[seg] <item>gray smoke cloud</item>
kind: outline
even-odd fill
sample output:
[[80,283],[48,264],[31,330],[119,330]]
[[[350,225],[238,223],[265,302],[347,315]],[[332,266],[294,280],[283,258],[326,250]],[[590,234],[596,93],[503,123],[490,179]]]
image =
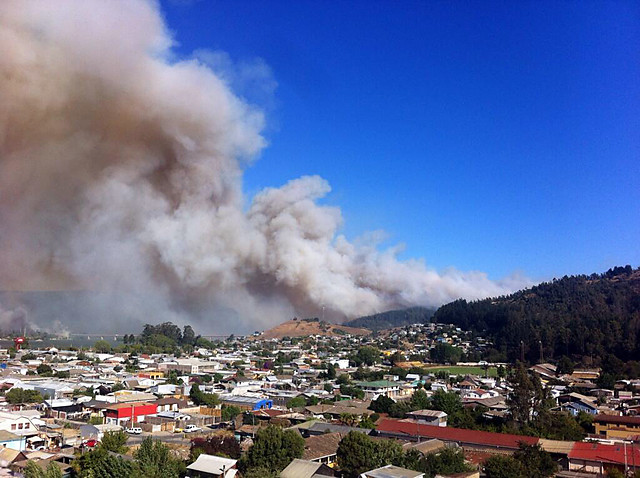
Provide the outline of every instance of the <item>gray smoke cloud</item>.
[[[228,56],[198,52],[188,61],[174,58],[171,39],[156,3],[144,1],[61,0],[57,1],[4,0],[0,6],[0,290],[87,290],[48,307],[48,299],[30,303],[43,321],[60,320],[86,330],[136,330],[139,322],[195,322],[203,332],[249,331],[270,326],[296,314],[317,316],[324,305],[328,316],[337,320],[400,306],[440,304],[459,297],[472,298],[501,295],[530,283],[516,276],[496,283],[480,272],[433,271],[420,260],[398,261],[396,249],[380,250],[374,241],[349,241],[339,233],[342,221],[340,209],[317,204],[330,190],[329,184],[317,175],[294,179],[281,187],[265,189],[250,200],[243,196],[242,171],[265,147],[263,113],[232,93],[229,76],[214,72],[207,64],[228,62]],[[0,310],[0,317],[15,321],[25,310]]]

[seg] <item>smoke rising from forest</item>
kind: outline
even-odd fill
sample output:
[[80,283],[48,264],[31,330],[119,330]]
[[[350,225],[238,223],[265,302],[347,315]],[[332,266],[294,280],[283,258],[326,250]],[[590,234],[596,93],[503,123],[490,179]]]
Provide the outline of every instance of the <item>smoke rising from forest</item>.
[[496,282],[480,272],[433,271],[420,260],[399,261],[396,249],[380,250],[375,243],[350,242],[340,234],[341,210],[317,203],[331,191],[328,183],[317,175],[293,179],[280,188],[268,188],[247,200],[242,189],[242,172],[266,146],[264,113],[234,94],[227,79],[211,70],[201,59],[176,60],[172,52],[172,40],[156,4],[148,1],[6,1],[0,2],[0,289],[18,291],[41,290],[80,291],[60,299],[46,293],[24,305],[11,294],[1,295],[0,326],[29,314],[36,314],[39,321],[56,319],[83,330],[131,330],[133,322],[192,322],[200,331],[248,331],[267,327],[296,315],[313,316],[325,305],[328,318],[341,319],[408,305],[436,305],[459,297],[476,298],[500,295],[529,284],[526,279],[515,277]]

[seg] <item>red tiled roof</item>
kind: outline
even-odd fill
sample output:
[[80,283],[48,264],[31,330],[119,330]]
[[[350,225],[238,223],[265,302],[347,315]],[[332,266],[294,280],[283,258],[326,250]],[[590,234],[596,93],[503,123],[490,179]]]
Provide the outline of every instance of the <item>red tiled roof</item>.
[[[625,464],[625,448],[623,444],[610,445],[591,442],[576,442],[568,456],[571,459],[577,459],[608,463]],[[632,465],[634,462],[640,466],[640,447],[627,445],[626,448],[626,463]]]
[[594,416],[593,420],[594,422],[605,423],[619,424],[632,425],[640,425],[640,417],[636,416],[619,416],[611,415],[599,414]]
[[487,446],[492,447],[518,449],[520,441],[532,445],[538,443],[539,438],[534,437],[490,432],[437,426],[422,424],[410,421],[402,421],[395,419],[381,419],[378,423],[376,429],[381,432],[386,432],[439,439],[445,441]]

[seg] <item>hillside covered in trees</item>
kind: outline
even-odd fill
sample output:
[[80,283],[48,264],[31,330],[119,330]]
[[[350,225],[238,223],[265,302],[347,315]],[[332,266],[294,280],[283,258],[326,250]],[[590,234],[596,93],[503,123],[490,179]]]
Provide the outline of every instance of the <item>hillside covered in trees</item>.
[[545,360],[567,356],[598,359],[610,354],[624,361],[640,358],[640,270],[627,266],[613,268],[603,274],[568,276],[502,297],[471,302],[458,300],[443,306],[435,312],[433,322],[450,323],[466,330],[470,330],[491,338],[497,351],[510,360],[519,359],[523,352],[526,360],[533,361],[540,360],[540,343]]
[[412,307],[407,309],[393,310],[368,316],[360,317],[347,322],[344,325],[351,327],[364,328],[374,331],[376,331],[418,323],[428,323],[436,310],[432,308],[422,307]]

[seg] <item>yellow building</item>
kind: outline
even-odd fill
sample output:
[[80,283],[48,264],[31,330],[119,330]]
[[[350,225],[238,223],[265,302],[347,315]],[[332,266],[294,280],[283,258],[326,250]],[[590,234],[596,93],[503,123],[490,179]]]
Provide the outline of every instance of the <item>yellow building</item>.
[[148,378],[154,380],[160,379],[164,378],[165,375],[163,371],[157,370],[144,370],[144,371],[139,372],[138,377],[143,378]]
[[609,439],[626,439],[635,436],[640,435],[640,417],[634,416],[619,416],[599,414],[594,417],[593,422],[595,433]]

